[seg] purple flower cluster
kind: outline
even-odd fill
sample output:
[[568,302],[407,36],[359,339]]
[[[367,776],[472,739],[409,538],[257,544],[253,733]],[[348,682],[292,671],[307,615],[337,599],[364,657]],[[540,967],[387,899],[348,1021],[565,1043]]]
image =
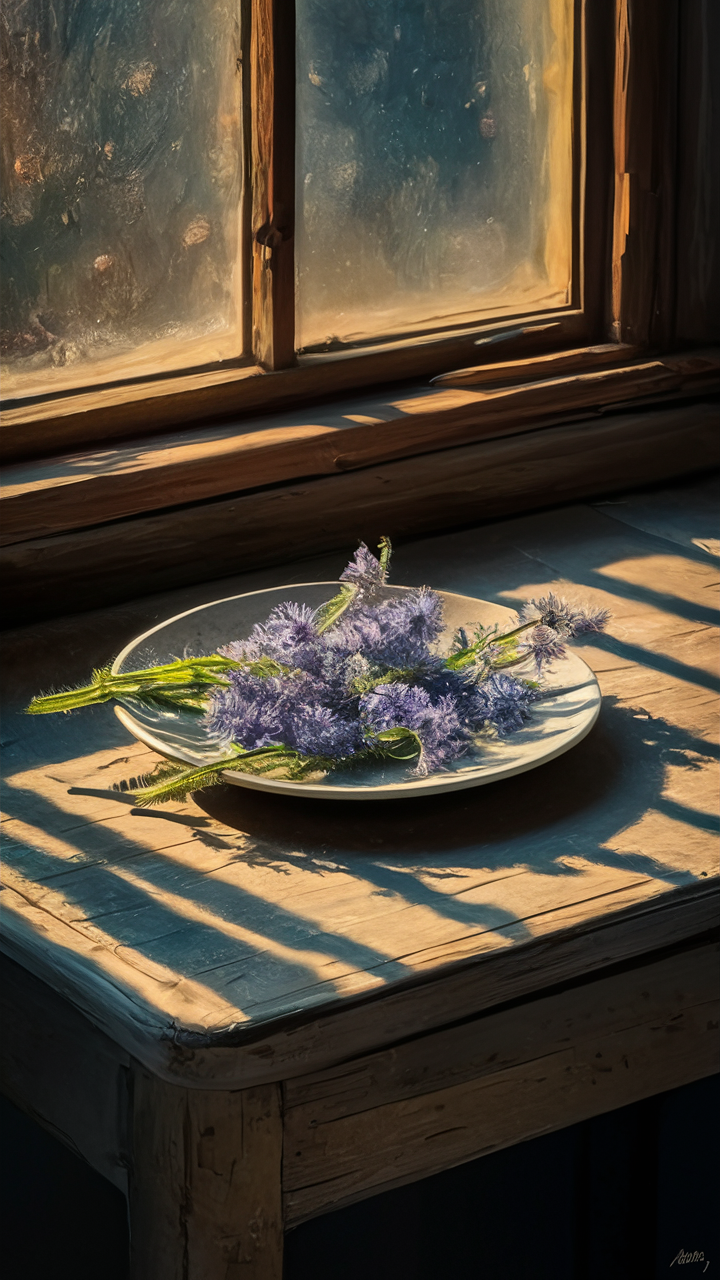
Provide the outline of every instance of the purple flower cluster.
[[[444,768],[468,752],[479,732],[491,730],[502,737],[516,731],[529,719],[531,704],[541,695],[536,688],[502,670],[508,651],[490,640],[471,665],[455,670],[433,648],[443,630],[442,600],[426,587],[389,597],[385,586],[386,570],[363,543],[341,578],[356,590],[338,600],[334,621],[321,623],[321,614],[302,604],[282,603],[243,641],[234,642],[220,652],[243,665],[224,674],[227,682],[214,690],[206,717],[207,728],[224,740],[248,749],[280,745],[310,757],[320,757],[326,766],[379,750],[405,758],[414,754],[418,777]],[[539,675],[549,662],[564,655],[564,639],[603,628],[606,616],[575,609],[552,594],[525,607],[520,623],[538,620],[538,625],[518,640],[518,653],[534,657]],[[268,671],[267,660],[278,665]]]

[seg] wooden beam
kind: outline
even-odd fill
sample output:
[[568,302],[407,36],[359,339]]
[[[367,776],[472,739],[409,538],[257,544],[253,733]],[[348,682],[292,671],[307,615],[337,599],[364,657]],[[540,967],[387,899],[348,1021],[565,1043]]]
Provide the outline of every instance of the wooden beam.
[[561,426],[366,467],[362,455],[343,455],[349,466],[363,469],[244,494],[212,503],[60,535],[15,543],[2,551],[7,619],[14,624],[107,604],[152,592],[343,546],[362,538],[369,542],[385,534],[398,538],[648,484],[718,465],[720,409],[715,403],[690,405],[615,416],[599,422]]
[[287,1226],[388,1189],[714,1073],[718,1068],[718,946],[714,943],[516,1007],[285,1086],[283,1189]]
[[251,109],[252,131],[251,161],[253,269],[252,276],[253,308],[252,331],[255,356],[262,367],[273,371],[294,363],[294,129],[295,125],[294,0],[252,0],[251,33]]
[[616,64],[614,122],[615,146],[615,196],[613,246],[613,335],[617,341],[666,346],[672,341],[674,330],[675,293],[675,241],[677,94],[678,72],[678,0],[660,6],[653,0],[616,0]]
[[4,462],[49,456],[82,446],[97,447],[103,442],[141,438],[154,431],[172,430],[185,423],[201,423],[254,412],[278,411],[342,392],[414,378],[427,378],[450,367],[476,363],[481,357],[476,341],[479,335],[491,335],[493,342],[480,350],[486,352],[488,360],[496,359],[499,349],[508,360],[552,347],[574,345],[592,339],[582,312],[565,313],[545,331],[545,326],[520,332],[514,319],[465,331],[411,339],[381,348],[373,347],[340,354],[300,357],[297,368],[288,368],[269,373],[258,364],[190,372],[114,386],[84,390],[51,398],[9,401],[3,407],[0,434],[0,460]]
[[282,1126],[278,1088],[273,1085],[233,1092],[189,1090],[165,1084],[138,1066],[133,1075],[133,1148],[130,1189],[131,1280],[225,1280],[236,1275],[252,1280],[282,1280],[283,1230],[281,1200]]
[[480,386],[496,383],[509,384],[527,382],[550,377],[558,374],[565,375],[573,371],[586,372],[595,367],[599,368],[620,363],[627,363],[638,354],[638,348],[622,343],[607,343],[599,345],[537,355],[515,362],[510,369],[505,362],[476,365],[441,374],[432,379],[434,385],[451,387]]
[[694,395],[720,383],[720,351],[692,353],[613,368],[616,348],[611,346],[533,359],[523,368],[498,364],[489,367],[490,380],[522,378],[527,385],[474,390],[474,381],[485,382],[485,370],[460,371],[457,390],[441,384],[439,390],[412,387],[388,396],[362,397],[313,411],[206,430],[203,434],[150,438],[144,444],[11,466],[5,469],[0,509],[2,513],[1,545],[90,526],[166,507],[171,493],[173,506],[315,475],[331,474],[478,440],[496,438],[585,416],[596,417],[599,409],[615,403],[653,395]]

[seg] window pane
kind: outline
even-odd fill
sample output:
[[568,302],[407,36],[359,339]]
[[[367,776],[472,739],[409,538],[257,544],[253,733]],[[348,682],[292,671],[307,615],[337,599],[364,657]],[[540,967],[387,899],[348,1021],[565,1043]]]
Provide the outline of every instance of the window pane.
[[346,341],[563,306],[570,302],[572,209],[572,0],[298,0],[298,203],[297,240],[299,345],[305,347],[335,338]]
[[5,394],[30,394],[213,361],[240,353],[238,244],[241,180],[239,0],[5,0],[2,30],[3,95],[2,180],[2,351]]

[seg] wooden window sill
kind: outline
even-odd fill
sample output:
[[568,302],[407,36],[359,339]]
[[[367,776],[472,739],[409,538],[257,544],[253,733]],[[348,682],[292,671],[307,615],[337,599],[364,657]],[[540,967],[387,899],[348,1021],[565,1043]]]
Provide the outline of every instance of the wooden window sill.
[[[599,348],[522,362],[510,368],[499,364],[442,376],[437,387],[413,387],[389,395],[359,396],[323,407],[169,435],[7,467],[0,506],[3,515],[1,543],[6,545],[104,524],[127,517],[314,476],[326,476],[572,421],[596,418],[603,410],[651,403],[668,404],[716,391],[720,386],[720,349],[697,351],[587,371],[587,363],[617,359],[617,348]],[[586,371],[553,376],[562,360],[572,367],[575,356]],[[498,377],[510,382],[523,374],[523,363],[533,380],[519,385],[497,385]],[[471,380],[493,383],[488,390],[469,385]]]
[[[209,420],[291,409],[321,397],[361,393],[359,389],[436,375],[455,366],[476,364],[480,354],[501,351],[506,369],[529,353],[537,358],[551,343],[555,351],[588,341],[586,317],[580,312],[539,316],[519,327],[516,320],[436,337],[419,336],[376,346],[300,356],[294,366],[270,372],[260,365],[242,362],[166,376],[127,380],[103,387],[88,387],[47,397],[8,398],[3,401],[0,459],[5,462],[50,455],[80,447],[96,448],[99,443],[145,437],[152,432],[171,431],[184,424],[199,423],[206,425]],[[633,349],[617,344],[607,357],[608,362]]]

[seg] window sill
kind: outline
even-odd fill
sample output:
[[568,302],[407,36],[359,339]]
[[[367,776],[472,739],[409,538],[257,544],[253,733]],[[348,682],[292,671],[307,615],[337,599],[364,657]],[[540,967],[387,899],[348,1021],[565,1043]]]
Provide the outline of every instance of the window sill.
[[[669,404],[720,388],[720,351],[712,349],[536,380],[546,371],[556,373],[561,358],[572,366],[572,353],[525,362],[534,381],[512,386],[496,384],[485,390],[467,384],[473,379],[491,382],[508,373],[507,367],[496,365],[443,376],[438,387],[414,387],[389,395],[360,396],[316,409],[152,438],[144,441],[7,467],[0,508],[3,515],[2,546],[98,525],[146,513],[315,476],[327,476],[482,441],[488,441],[570,421],[594,420],[606,410],[651,403]],[[577,354],[587,363],[612,359],[617,349],[597,348]],[[509,373],[512,379],[524,374],[516,364]]]

